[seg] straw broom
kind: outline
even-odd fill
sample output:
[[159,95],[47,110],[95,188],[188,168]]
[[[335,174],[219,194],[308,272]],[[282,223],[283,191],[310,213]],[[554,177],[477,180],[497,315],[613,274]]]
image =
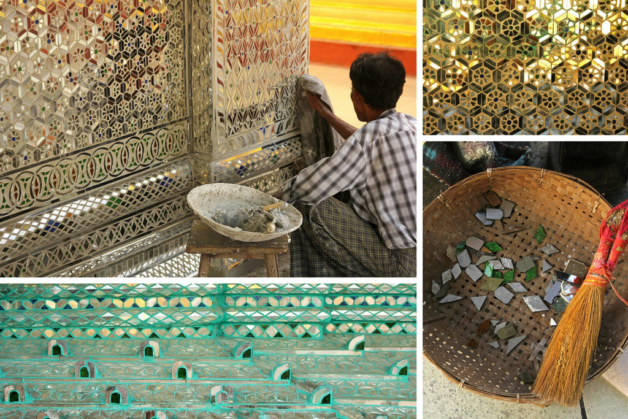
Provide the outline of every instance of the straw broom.
[[624,303],[628,304],[616,291],[611,281],[612,273],[628,241],[628,211],[628,200],[608,212],[600,230],[600,243],[586,278],[568,306],[551,339],[532,390],[540,398],[567,406],[576,406],[583,390],[589,368],[597,347],[597,342],[601,325],[603,301],[607,284],[611,284],[617,295]]

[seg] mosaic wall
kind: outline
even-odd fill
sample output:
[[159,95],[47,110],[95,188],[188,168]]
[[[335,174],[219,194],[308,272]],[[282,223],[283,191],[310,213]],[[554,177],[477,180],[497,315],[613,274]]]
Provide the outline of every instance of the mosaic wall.
[[308,66],[308,4],[306,0],[231,1],[171,0],[107,0],[76,3],[51,0],[22,0],[0,3],[0,276],[89,275],[188,275],[196,272],[197,259],[183,255],[192,214],[184,198],[194,185],[211,182],[242,183],[268,192],[275,189],[296,173],[293,163],[302,157],[295,113],[295,82]]
[[627,51],[625,39],[628,32],[625,4],[619,1],[554,1],[490,0],[482,1],[425,0],[423,11],[423,125],[425,134],[500,134],[504,135],[527,134],[531,135],[550,134],[625,134],[628,126],[628,99],[627,88],[628,62],[623,58]]
[[[0,418],[64,418],[68,417],[113,418],[243,418],[261,417],[295,419],[347,418],[351,419],[385,417],[403,419],[416,417],[417,379],[416,333],[393,332],[393,323],[411,323],[416,331],[416,284],[42,284],[0,285]],[[333,322],[348,324],[359,322],[365,326],[380,317],[390,324],[390,332],[327,331],[323,325]],[[237,329],[244,325],[251,326],[246,335],[225,333],[223,325]],[[336,314],[343,309],[354,313],[351,318]],[[316,325],[321,334],[307,334]],[[292,330],[292,336],[283,331],[286,326]]]

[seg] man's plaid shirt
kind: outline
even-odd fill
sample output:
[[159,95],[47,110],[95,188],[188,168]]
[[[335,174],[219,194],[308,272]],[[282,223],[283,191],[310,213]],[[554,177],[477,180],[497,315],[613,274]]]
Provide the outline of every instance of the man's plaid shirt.
[[417,131],[416,118],[391,109],[381,114],[379,118],[365,125],[348,138],[333,156],[323,159],[302,171],[285,185],[282,198],[289,202],[300,202],[315,205],[339,192],[350,190],[351,204],[361,218],[377,226],[379,233],[388,249],[416,247],[416,197],[417,193],[416,174],[416,161]]

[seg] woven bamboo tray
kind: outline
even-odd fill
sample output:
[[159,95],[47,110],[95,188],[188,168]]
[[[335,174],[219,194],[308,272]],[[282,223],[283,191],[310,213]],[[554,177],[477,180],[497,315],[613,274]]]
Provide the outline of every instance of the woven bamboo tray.
[[[549,326],[550,318],[559,319],[552,307],[548,311],[532,313],[521,297],[533,294],[545,297],[544,291],[550,280],[554,269],[562,270],[566,262],[572,258],[589,266],[599,242],[599,226],[611,206],[598,192],[581,180],[555,172],[525,167],[495,169],[469,177],[450,188],[424,210],[423,279],[424,308],[423,315],[424,356],[452,381],[473,392],[496,399],[547,406],[549,402],[536,398],[531,392],[531,384],[521,384],[517,376],[521,372],[529,372],[535,375],[554,328]],[[446,304],[432,301],[431,284],[433,279],[440,283],[441,273],[455,265],[446,255],[446,249],[466,240],[470,236],[496,242],[504,249],[496,255],[511,258],[514,264],[527,255],[538,256],[538,277],[527,283],[524,275],[515,270],[515,281],[523,283],[529,292],[516,294],[506,306],[489,292],[480,290],[485,277],[474,283],[464,272],[450,283],[449,293],[464,296],[462,300]],[[596,357],[589,372],[588,380],[594,379],[608,369],[628,342],[628,308],[608,289],[604,302],[602,325]],[[486,202],[482,195],[491,189],[503,198],[516,203],[511,218],[503,220],[505,230],[510,225],[524,225],[528,230],[506,236],[496,228],[483,226],[474,215]],[[486,319],[508,321],[514,324],[518,336],[527,335],[526,339],[507,355],[505,342],[497,350],[486,343],[498,340],[491,330],[478,337],[476,327]],[[619,263],[615,273],[616,287],[622,296],[628,297],[628,262]],[[482,310],[478,312],[469,297],[487,294]],[[534,232],[542,224],[547,235],[539,247],[534,237]],[[538,249],[549,243],[560,251],[548,257]],[[544,257],[554,268],[541,274],[541,261]],[[466,346],[473,338],[480,344],[476,349]]]

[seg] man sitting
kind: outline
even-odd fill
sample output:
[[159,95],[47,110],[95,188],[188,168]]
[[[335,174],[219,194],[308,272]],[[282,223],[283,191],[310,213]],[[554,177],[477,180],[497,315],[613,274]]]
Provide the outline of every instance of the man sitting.
[[405,85],[405,70],[402,63],[386,53],[360,55],[351,65],[350,78],[352,82],[351,99],[358,119],[367,123],[358,129],[336,117],[318,97],[308,92],[308,102],[345,139],[344,144],[330,157],[325,158],[306,168],[285,184],[281,198],[293,204],[304,216],[303,225],[291,235],[291,277],[359,276],[416,277],[416,193],[417,128],[415,117],[395,112],[395,107]]

